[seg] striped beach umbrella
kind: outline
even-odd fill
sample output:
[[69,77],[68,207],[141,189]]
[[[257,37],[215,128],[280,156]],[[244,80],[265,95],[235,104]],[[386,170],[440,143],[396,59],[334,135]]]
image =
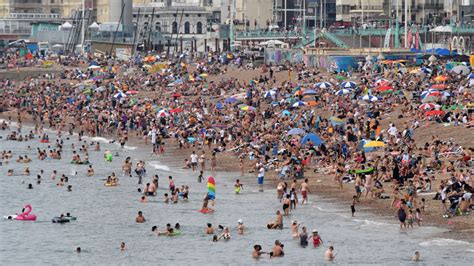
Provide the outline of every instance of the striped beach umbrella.
[[349,81],[345,82],[340,83],[340,86],[344,88],[355,88],[357,86],[355,82]]
[[315,86],[317,88],[324,89],[332,87],[332,84],[328,82],[318,82],[320,83],[316,83]]
[[344,89],[346,88],[342,89],[341,89],[336,92],[335,95],[343,95],[350,94],[352,91],[348,89]]

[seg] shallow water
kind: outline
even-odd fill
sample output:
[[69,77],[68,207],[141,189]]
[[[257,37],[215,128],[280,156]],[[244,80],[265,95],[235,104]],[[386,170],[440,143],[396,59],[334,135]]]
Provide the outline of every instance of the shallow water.
[[[37,161],[35,154],[35,147],[47,148],[48,144],[41,144],[37,141],[23,142],[5,141],[6,131],[0,133],[0,150],[13,150],[15,159],[20,155],[27,154],[35,160],[28,165],[31,171],[31,176],[6,176],[7,170],[11,168],[20,174],[26,165],[13,162],[0,167],[0,216],[12,214],[20,211],[24,204],[29,203],[38,217],[36,222],[0,220],[0,258],[3,265],[32,263],[37,264],[136,264],[141,263],[176,264],[243,264],[256,263],[251,257],[252,246],[259,243],[267,252],[277,238],[285,245],[285,257],[274,259],[263,257],[258,263],[299,264],[324,264],[323,253],[329,245],[334,245],[338,264],[411,264],[409,260],[416,249],[422,253],[422,264],[467,264],[474,259],[474,246],[469,243],[447,239],[433,238],[434,234],[443,231],[437,228],[424,227],[400,231],[396,222],[377,219],[359,209],[356,218],[351,218],[349,209],[310,195],[310,204],[301,206],[289,217],[284,217],[285,230],[267,230],[265,226],[274,216],[274,212],[282,207],[275,197],[275,191],[268,189],[260,194],[254,186],[254,179],[244,179],[244,189],[241,195],[234,195],[233,190],[234,176],[230,173],[215,173],[217,198],[214,214],[202,214],[197,211],[201,206],[203,197],[207,191],[206,183],[197,183],[197,173],[160,163],[160,159],[133,147],[123,150],[104,139],[95,139],[102,142],[102,152],[93,152],[93,147],[89,147],[89,156],[96,173],[93,177],[85,176],[87,165],[72,165],[68,163],[72,153],[71,147],[72,140],[65,141],[65,149],[62,160]],[[121,163],[129,155],[135,162],[140,159],[150,162],[147,166],[148,176],[160,175],[160,186],[157,197],[150,197],[149,203],[140,203],[136,177],[124,177],[120,170]],[[325,242],[323,248],[302,248],[292,239],[289,224],[291,220],[298,220],[310,230],[317,229]],[[162,198],[168,184],[167,178],[171,174],[177,186],[190,185],[190,201],[176,204],[164,204]],[[216,226],[220,224],[231,228],[232,240],[213,243],[210,236],[204,234],[205,226],[209,222]],[[151,235],[151,227],[156,224],[162,231],[166,223],[178,223],[182,225],[182,235],[175,237],[159,237]],[[63,173],[67,175],[73,191],[68,193],[65,187],[57,187],[50,177],[53,169],[58,170],[58,177]],[[78,217],[77,221],[65,224],[54,224],[50,222],[53,217],[66,212]],[[120,187],[105,187],[102,180],[114,170],[120,178]],[[105,163],[102,156],[106,148],[120,154],[112,163]],[[238,219],[243,219],[248,231],[243,235],[237,235],[235,228]],[[135,224],[134,219],[140,209],[148,221],[143,224]],[[45,172],[40,185],[36,185],[36,176],[42,168]],[[119,251],[120,241],[126,242],[127,250],[123,252]],[[73,252],[78,245],[84,251],[78,255]],[[27,183],[33,183],[34,190],[26,190]],[[26,150],[29,144],[33,150]],[[74,140],[77,149],[77,136]]]

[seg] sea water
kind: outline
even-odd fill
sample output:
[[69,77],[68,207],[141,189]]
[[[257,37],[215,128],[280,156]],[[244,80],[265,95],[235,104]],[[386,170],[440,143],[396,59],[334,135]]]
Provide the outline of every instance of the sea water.
[[[189,264],[197,265],[212,264],[253,264],[257,262],[250,257],[254,244],[261,244],[264,251],[270,251],[272,245],[277,238],[284,244],[285,257],[271,259],[265,254],[258,263],[315,265],[324,263],[324,252],[331,244],[335,248],[337,264],[386,264],[390,265],[411,264],[410,259],[416,249],[421,252],[422,265],[459,265],[471,263],[474,258],[474,247],[471,243],[434,237],[443,230],[433,227],[416,227],[412,229],[400,229],[394,218],[390,220],[378,219],[360,209],[356,214],[356,218],[350,218],[350,208],[312,195],[308,196],[311,204],[299,205],[290,217],[284,217],[284,230],[268,230],[265,225],[275,217],[275,210],[282,210],[274,189],[267,188],[262,194],[254,185],[255,178],[243,178],[244,188],[240,195],[235,195],[233,185],[238,174],[223,172],[212,173],[216,180],[216,195],[215,214],[204,214],[198,213],[207,190],[206,180],[199,184],[197,180],[198,173],[179,168],[182,162],[172,161],[166,165],[161,162],[162,157],[151,155],[150,151],[131,147],[123,149],[106,139],[84,138],[89,145],[92,140],[101,142],[102,152],[94,151],[94,146],[89,146],[89,158],[95,170],[95,176],[86,177],[87,165],[73,165],[69,163],[72,156],[72,142],[77,152],[81,144],[74,135],[69,141],[64,138],[63,159],[38,161],[36,154],[36,146],[49,151],[48,145],[53,145],[56,138],[50,133],[51,143],[43,144],[37,140],[26,142],[6,141],[7,131],[2,131],[0,142],[0,150],[13,150],[14,159],[0,167],[0,216],[9,215],[20,211],[25,204],[31,204],[38,219],[34,222],[0,220],[0,261],[2,265],[25,264]],[[143,183],[150,182],[150,177],[156,174],[160,176],[158,194],[146,203],[139,203],[138,178],[124,175],[121,170],[121,164],[126,157],[131,157],[135,164],[138,160],[146,161],[147,176]],[[291,220],[297,220],[311,232],[314,228],[319,232],[324,242],[321,248],[301,247],[291,235],[289,227]],[[168,192],[168,176],[172,176],[177,186],[188,185],[190,189],[189,201],[176,204],[164,204],[163,194]],[[205,234],[206,223],[228,226],[232,235],[231,239],[212,242],[212,236]],[[151,227],[155,225],[163,231],[167,223],[181,223],[182,235],[174,237],[152,235]],[[51,218],[69,212],[78,219],[65,224],[52,224]],[[120,185],[115,187],[104,187],[104,179],[113,172],[118,175]],[[68,192],[66,187],[55,186],[62,173],[69,177],[68,185],[72,185],[72,192]],[[103,153],[106,149],[118,154],[111,163],[103,161]],[[28,164],[15,163],[17,156],[26,154],[34,160]],[[246,230],[244,235],[237,235],[236,228],[238,219],[243,219]],[[135,218],[138,211],[142,211],[147,221],[142,224],[135,224]],[[36,176],[43,169],[42,184],[36,184]],[[30,176],[20,175],[27,165],[31,172]],[[53,170],[58,170],[57,180],[51,180],[50,176]],[[127,251],[119,251],[121,241],[126,243]],[[15,176],[7,176],[7,169],[14,169]],[[74,252],[79,245],[83,251],[80,255]],[[26,189],[28,183],[33,183],[34,190]]]

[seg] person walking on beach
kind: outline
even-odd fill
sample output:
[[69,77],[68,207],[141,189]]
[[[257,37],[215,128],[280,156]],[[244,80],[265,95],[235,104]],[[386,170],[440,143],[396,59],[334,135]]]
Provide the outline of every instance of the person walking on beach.
[[192,169],[193,173],[196,169],[198,161],[198,157],[199,157],[195,152],[194,150],[190,156]]
[[309,191],[310,193],[309,187],[308,180],[307,177],[301,185],[302,202],[301,203],[302,205],[306,203],[308,203],[308,197],[307,195]]
[[265,173],[265,168],[263,164],[262,164],[259,169],[258,172],[257,182],[259,186],[260,187],[259,192],[263,192],[264,179]]

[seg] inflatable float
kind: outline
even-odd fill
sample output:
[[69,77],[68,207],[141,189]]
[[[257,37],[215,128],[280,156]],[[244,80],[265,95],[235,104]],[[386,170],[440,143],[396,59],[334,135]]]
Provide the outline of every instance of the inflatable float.
[[214,211],[214,209],[208,208],[207,209],[205,208],[201,209],[198,211],[205,214],[208,213],[213,213]]
[[111,182],[107,182],[103,184],[105,185],[104,186],[110,187],[115,186],[119,185],[117,184],[119,183]]
[[4,218],[8,220],[16,220],[31,221],[35,221],[37,218],[37,216],[33,214],[30,214],[32,210],[32,209],[31,205],[28,204],[24,206],[24,207],[21,214],[17,215],[13,215],[5,216]]
[[374,172],[374,168],[370,167],[371,168],[363,169],[349,170],[349,173],[354,174],[370,174]]
[[47,139],[42,139],[41,138],[40,143],[49,143],[49,140]]
[[106,151],[104,154],[104,158],[106,162],[112,162],[113,158],[113,154],[109,151]]
[[168,234],[168,236],[177,236],[181,235],[181,231],[179,230],[173,230],[173,233]]
[[65,217],[54,217],[52,220],[53,223],[67,223],[71,221]]

